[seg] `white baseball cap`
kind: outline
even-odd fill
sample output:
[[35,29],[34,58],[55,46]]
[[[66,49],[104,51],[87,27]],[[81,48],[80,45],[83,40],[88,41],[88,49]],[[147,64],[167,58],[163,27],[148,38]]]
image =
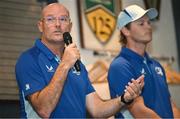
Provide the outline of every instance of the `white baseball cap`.
[[118,16],[117,26],[120,31],[125,25],[127,25],[129,23],[134,21],[142,17],[143,17],[146,13],[150,20],[154,19],[156,16],[157,18],[158,13],[156,9],[155,8],[151,8],[147,10],[145,10],[137,5],[131,5],[127,7],[123,10],[122,10]]

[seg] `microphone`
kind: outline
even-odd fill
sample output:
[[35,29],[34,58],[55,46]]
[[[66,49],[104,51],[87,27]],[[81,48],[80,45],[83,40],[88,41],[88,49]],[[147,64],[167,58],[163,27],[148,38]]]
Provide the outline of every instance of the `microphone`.
[[[72,38],[69,32],[67,32],[63,33],[63,35],[64,41],[67,46],[72,43]],[[81,70],[80,67],[80,60],[77,60],[74,65],[76,71],[79,72]]]

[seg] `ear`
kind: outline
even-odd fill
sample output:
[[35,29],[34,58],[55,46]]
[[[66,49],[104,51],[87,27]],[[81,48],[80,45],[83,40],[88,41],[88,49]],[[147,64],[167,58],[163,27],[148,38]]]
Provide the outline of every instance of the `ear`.
[[130,32],[126,27],[124,27],[121,29],[122,33],[126,36],[129,36]]
[[42,33],[43,31],[43,25],[41,20],[37,22],[39,23],[37,24],[38,26],[39,31]]
[[69,27],[69,31],[71,31],[72,27],[72,22],[70,22]]

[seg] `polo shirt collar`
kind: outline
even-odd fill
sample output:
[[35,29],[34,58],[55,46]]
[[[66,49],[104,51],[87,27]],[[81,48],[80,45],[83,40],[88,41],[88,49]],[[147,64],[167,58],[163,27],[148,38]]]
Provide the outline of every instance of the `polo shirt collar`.
[[37,39],[35,43],[35,46],[39,49],[51,60],[55,58],[56,57],[55,54],[54,54],[42,43],[40,39]]
[[149,56],[145,51],[145,53],[144,57],[140,55],[128,48],[124,47],[122,47],[120,55],[124,56],[124,57],[129,59],[130,60],[134,61],[143,62],[145,60],[150,63],[152,62],[150,57]]

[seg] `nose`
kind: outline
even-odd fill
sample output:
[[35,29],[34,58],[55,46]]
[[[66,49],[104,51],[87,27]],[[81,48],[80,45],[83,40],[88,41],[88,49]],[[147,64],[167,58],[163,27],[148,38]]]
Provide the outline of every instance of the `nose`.
[[146,26],[148,29],[152,29],[152,26],[150,22],[146,22]]
[[56,26],[60,26],[61,23],[60,22],[57,18],[55,24]]

